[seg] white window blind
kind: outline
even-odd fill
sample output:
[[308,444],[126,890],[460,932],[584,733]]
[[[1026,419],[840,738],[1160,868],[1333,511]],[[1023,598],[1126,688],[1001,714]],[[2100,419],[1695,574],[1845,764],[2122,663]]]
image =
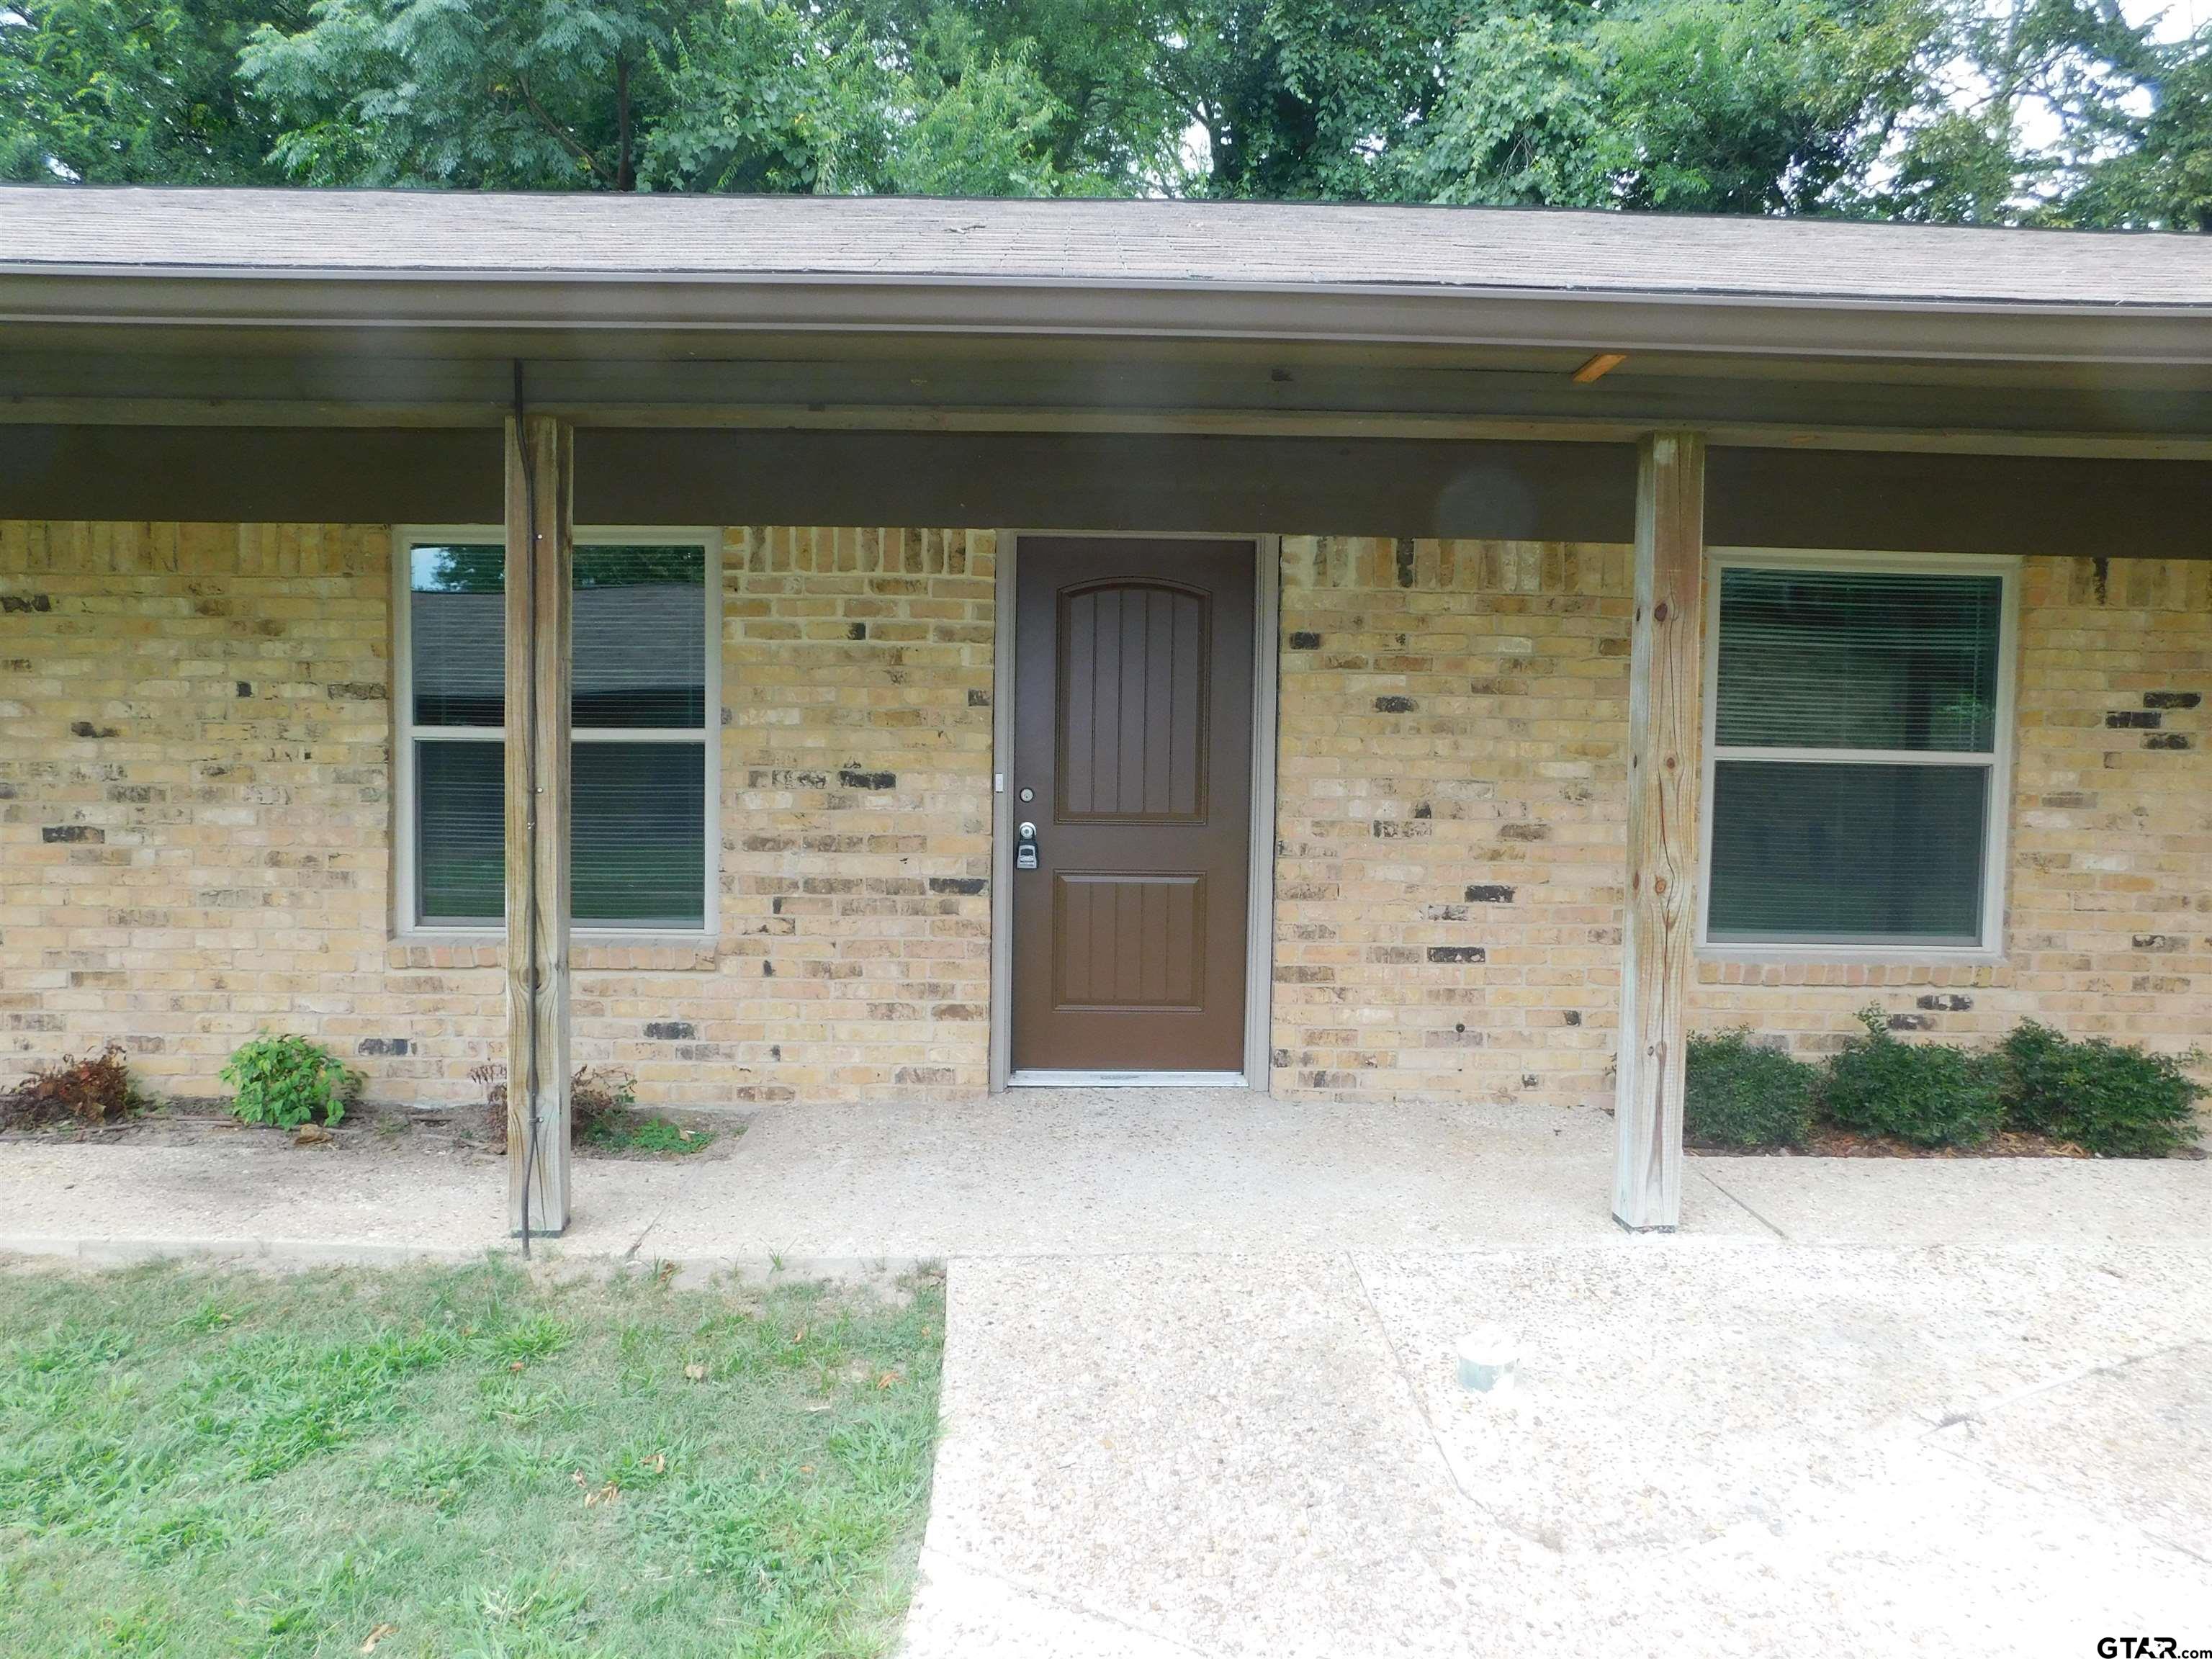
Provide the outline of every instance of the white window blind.
[[[573,920],[589,927],[690,930],[707,925],[710,561],[702,544],[580,543],[574,554],[571,871]],[[415,923],[422,927],[499,927],[504,902],[503,549],[500,544],[424,540],[407,548],[410,696],[403,714],[411,775]]]
[[1729,564],[1717,570],[1706,939],[1711,943],[1978,948],[1993,939],[1990,872],[2002,805],[1996,799],[2008,577],[1999,573]]

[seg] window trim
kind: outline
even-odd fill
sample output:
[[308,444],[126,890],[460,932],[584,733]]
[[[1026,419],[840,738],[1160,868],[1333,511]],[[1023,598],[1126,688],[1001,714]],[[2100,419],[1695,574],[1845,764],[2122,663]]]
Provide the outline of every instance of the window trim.
[[[2003,960],[2016,710],[2021,560],[2018,556],[1960,554],[1912,554],[1864,550],[1726,547],[1706,551],[1698,908],[1696,945],[1700,958],[1744,963],[1871,964],[1984,964]],[[2001,583],[1996,700],[1992,750],[1965,751],[1759,748],[1758,760],[1970,766],[1989,773],[1980,938],[1972,944],[1855,943],[1845,940],[1714,941],[1710,931],[1717,744],[1722,572],[1731,568],[1995,576]]]
[[[702,925],[697,927],[572,924],[572,937],[593,943],[630,940],[695,943],[720,937],[722,632],[723,629],[722,532],[714,526],[621,525],[577,526],[573,538],[576,546],[638,544],[702,544],[705,555],[703,720],[701,727],[599,728],[573,736],[574,742],[698,742],[703,749],[704,850]],[[413,720],[411,635],[411,546],[416,543],[444,541],[506,544],[506,530],[499,525],[418,524],[395,526],[392,532],[392,773],[393,872],[392,933],[398,939],[445,942],[489,942],[505,939],[506,925],[420,923],[414,750],[416,740],[503,741],[503,728],[417,726]]]

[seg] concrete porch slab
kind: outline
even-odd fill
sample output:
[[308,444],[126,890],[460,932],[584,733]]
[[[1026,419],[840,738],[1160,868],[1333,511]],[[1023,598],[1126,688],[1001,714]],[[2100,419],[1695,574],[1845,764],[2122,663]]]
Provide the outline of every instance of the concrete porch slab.
[[[1331,1249],[1454,1249],[1515,1242],[1610,1238],[1611,1121],[1602,1112],[1506,1108],[1285,1104],[1235,1091],[1029,1091],[947,1106],[774,1108],[757,1114],[730,1157],[693,1164],[578,1160],[564,1254],[731,1264],[951,1258],[977,1254],[1066,1255]],[[149,1249],[213,1238],[268,1250],[321,1246],[463,1254],[506,1246],[504,1160],[361,1146],[299,1149],[278,1136],[242,1136],[216,1146],[0,1143],[0,1249],[75,1251],[73,1242]],[[1685,1225],[1725,1235],[1761,1235],[1765,1228],[1717,1190],[1692,1182]]]

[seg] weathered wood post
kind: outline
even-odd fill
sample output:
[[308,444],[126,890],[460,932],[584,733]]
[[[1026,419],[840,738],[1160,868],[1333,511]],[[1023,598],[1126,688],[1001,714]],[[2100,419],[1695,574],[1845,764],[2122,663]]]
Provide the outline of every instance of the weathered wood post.
[[508,1018],[507,1073],[510,1226],[520,1237],[558,1235],[569,1216],[569,896],[573,428],[555,417],[523,414],[506,421],[505,866]]
[[1703,727],[1702,703],[1705,440],[1698,434],[1668,432],[1647,435],[1640,445],[1635,552],[1635,593],[1630,690],[1627,881],[1617,1069],[1614,1217],[1631,1231],[1671,1230],[1679,1223],[1682,1174],[1684,1054],[1697,912]]

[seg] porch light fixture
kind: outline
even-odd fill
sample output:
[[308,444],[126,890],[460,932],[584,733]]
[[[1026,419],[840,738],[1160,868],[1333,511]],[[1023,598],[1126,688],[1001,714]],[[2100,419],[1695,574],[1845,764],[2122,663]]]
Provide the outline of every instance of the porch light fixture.
[[1589,357],[1573,372],[1571,378],[1577,384],[1588,385],[1600,380],[1626,361],[1628,354],[1619,352],[1601,352]]

